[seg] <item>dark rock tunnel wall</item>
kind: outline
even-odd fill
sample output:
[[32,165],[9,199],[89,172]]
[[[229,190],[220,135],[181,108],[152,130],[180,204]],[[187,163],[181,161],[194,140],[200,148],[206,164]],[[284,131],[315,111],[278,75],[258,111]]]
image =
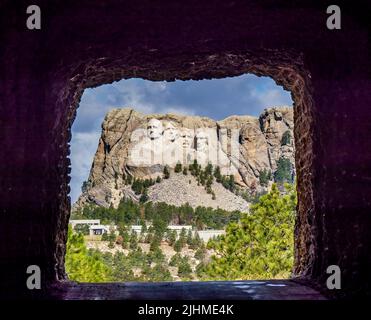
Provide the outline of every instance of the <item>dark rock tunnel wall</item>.
[[[325,286],[327,265],[338,264],[342,271],[342,288],[336,296],[348,297],[370,293],[371,245],[368,231],[371,226],[370,128],[371,118],[371,71],[369,31],[361,13],[371,10],[366,1],[358,3],[358,11],[348,5],[342,5],[342,30],[329,31],[326,27],[326,8],[331,3],[319,0],[315,6],[311,1],[187,1],[180,5],[171,0],[155,4],[149,1],[35,1],[42,9],[42,30],[32,31],[25,28],[27,1],[0,1],[0,85],[0,151],[0,266],[2,276],[0,296],[42,295],[49,284],[64,279],[64,256],[67,224],[69,216],[69,151],[70,129],[83,89],[125,78],[140,77],[151,80],[198,79],[232,76],[248,72],[270,76],[292,93],[295,103],[295,136],[297,147],[296,160],[299,202],[295,239],[295,275],[304,278],[321,287]],[[26,289],[26,267],[32,264],[41,266],[43,290],[37,293]]]

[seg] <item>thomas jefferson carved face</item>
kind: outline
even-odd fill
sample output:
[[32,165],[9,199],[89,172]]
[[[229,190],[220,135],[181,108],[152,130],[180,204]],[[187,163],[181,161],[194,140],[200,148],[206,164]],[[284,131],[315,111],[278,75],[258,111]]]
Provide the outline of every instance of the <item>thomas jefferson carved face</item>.
[[163,132],[163,127],[161,121],[160,121],[156,119],[152,119],[148,122],[147,129],[147,133],[150,139],[153,140],[160,138]]
[[194,137],[193,133],[191,129],[183,128],[182,128],[181,132],[182,144],[183,148],[185,148],[186,149],[191,147],[192,146],[193,138]]
[[179,137],[179,133],[177,128],[176,128],[172,122],[167,122],[169,123],[166,123],[164,131],[164,135],[165,139],[171,142],[173,142]]
[[196,134],[196,145],[197,151],[203,152],[207,150],[208,146],[208,136],[204,130],[199,130]]

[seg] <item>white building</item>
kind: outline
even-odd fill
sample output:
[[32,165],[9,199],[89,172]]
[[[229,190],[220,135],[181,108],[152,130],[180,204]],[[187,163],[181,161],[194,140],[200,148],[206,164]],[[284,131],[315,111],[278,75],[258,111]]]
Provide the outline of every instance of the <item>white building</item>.
[[100,219],[82,219],[78,220],[70,220],[69,223],[71,224],[73,231],[77,225],[88,225],[89,227],[89,234],[90,236],[95,235],[103,235],[104,233],[108,233],[112,231],[115,232],[116,228],[116,226],[112,226],[102,225],[100,223]]
[[[190,225],[184,225],[186,226],[178,225],[170,225],[166,228],[169,230],[175,230],[179,235],[183,228],[184,229],[187,230],[185,231],[192,230],[192,226]],[[131,231],[135,231],[138,234],[140,234],[142,229],[142,226],[140,225],[133,225],[129,228],[131,228]],[[152,225],[150,224],[148,224],[147,227],[147,229]]]
[[89,234],[90,236],[97,235],[103,235],[104,233],[108,233],[110,232],[109,227],[106,227],[108,226],[97,224],[99,225],[91,225],[89,229]]
[[[113,232],[117,235],[118,234],[117,230],[117,226],[111,225],[101,225],[99,219],[88,219],[84,220],[70,220],[70,225],[71,223],[73,230],[76,225],[82,224],[89,225],[89,236],[99,236],[105,234],[103,233],[108,233]],[[169,230],[173,230],[179,235],[184,228],[187,232],[192,229],[193,237],[197,231],[202,240],[206,242],[212,238],[226,233],[224,230],[200,230],[198,231],[193,230],[191,225],[170,225],[166,228]],[[132,225],[130,228],[131,231],[135,231],[137,234],[141,234],[142,226],[140,225]],[[150,223],[147,228],[151,226]]]
[[82,219],[80,220],[70,220],[69,223],[71,224],[72,228],[73,229],[74,229],[76,225],[83,224],[90,225],[88,226],[98,225],[100,224],[100,220],[98,219]]

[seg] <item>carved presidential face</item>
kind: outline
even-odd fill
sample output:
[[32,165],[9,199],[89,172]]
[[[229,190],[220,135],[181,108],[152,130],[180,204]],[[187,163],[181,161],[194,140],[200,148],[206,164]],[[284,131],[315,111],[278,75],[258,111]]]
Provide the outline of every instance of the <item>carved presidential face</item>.
[[199,130],[196,134],[196,145],[197,151],[203,152],[203,151],[207,150],[208,146],[208,137],[207,133],[203,130]]
[[190,129],[184,128],[181,130],[181,134],[182,144],[183,148],[190,148],[192,145],[194,136],[193,133],[194,132]]
[[172,122],[167,122],[169,123],[166,123],[164,131],[164,135],[165,139],[171,142],[174,142],[179,136],[179,132],[177,128],[176,128]]
[[147,131],[148,137],[152,140],[154,140],[160,138],[163,132],[163,127],[161,121],[160,121],[156,119],[151,119],[148,123],[147,127]]

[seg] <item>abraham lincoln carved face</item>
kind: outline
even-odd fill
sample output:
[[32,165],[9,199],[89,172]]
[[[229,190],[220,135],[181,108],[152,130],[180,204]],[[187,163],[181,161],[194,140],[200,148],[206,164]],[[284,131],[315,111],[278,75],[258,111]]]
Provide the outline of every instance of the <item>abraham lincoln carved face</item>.
[[196,148],[198,152],[206,152],[206,151],[208,148],[208,137],[207,133],[203,130],[197,130],[196,137]]

